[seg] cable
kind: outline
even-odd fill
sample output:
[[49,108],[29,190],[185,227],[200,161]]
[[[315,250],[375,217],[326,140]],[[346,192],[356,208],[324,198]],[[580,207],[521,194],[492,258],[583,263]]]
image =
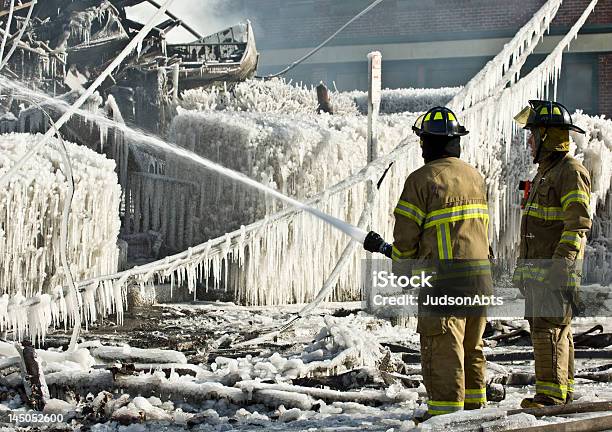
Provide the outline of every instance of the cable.
[[256,78],[263,79],[269,79],[277,77],[284,74],[312,56],[322,48],[330,41],[334,38],[347,27],[355,21],[367,13],[376,6],[384,0],[376,0],[365,9],[358,14],[341,27],[334,33],[323,42],[306,55],[292,63],[292,64],[283,70],[275,74],[269,75],[264,77],[256,76]]

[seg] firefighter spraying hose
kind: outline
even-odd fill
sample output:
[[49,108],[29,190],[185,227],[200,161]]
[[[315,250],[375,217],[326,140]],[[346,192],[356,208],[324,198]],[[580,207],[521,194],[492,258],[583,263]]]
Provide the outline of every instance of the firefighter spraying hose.
[[[460,267],[462,282],[465,274],[469,275],[468,284],[456,283],[456,276],[445,280],[460,294],[487,296],[493,292],[489,258],[488,223],[489,217],[484,178],[475,168],[460,159],[460,139],[469,132],[461,125],[453,112],[446,107],[434,107],[418,118],[412,129],[420,137],[423,157],[426,164],[409,175],[395,211],[394,243],[390,244],[372,230],[365,239],[364,248],[371,252],[377,252],[393,259],[394,264],[407,263],[416,259],[447,268]],[[426,314],[420,303],[417,330],[420,334],[422,372],[428,396],[428,411],[424,417],[483,407],[486,402],[485,360],[482,337],[486,322],[486,309],[464,314],[446,311],[442,314]]]

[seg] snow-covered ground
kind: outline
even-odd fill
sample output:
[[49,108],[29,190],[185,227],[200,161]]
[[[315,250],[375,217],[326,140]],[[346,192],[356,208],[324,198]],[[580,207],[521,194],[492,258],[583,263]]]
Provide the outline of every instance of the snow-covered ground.
[[[315,314],[303,319],[293,328],[264,343],[249,345],[245,341],[277,330],[295,314],[302,305],[275,307],[247,307],[226,303],[201,303],[157,305],[128,312],[123,326],[118,327],[107,321],[92,326],[83,335],[86,341],[74,355],[60,354],[54,346],[65,344],[69,335],[62,331],[55,332],[46,338],[47,352],[40,352],[53,400],[42,413],[62,413],[74,430],[121,431],[156,430],[183,430],[188,424],[193,430],[212,431],[247,430],[413,430],[413,416],[425,409],[425,390],[420,381],[420,364],[411,360],[418,351],[418,339],[412,320],[399,327],[359,311],[361,303],[325,303]],[[487,410],[474,413],[480,421],[516,421],[516,427],[566,420],[562,418],[535,418],[525,414],[506,418],[502,411],[518,407],[522,398],[533,392],[533,385],[507,385],[505,400],[490,403]],[[579,402],[612,400],[612,389],[609,383],[578,379],[576,397]],[[488,380],[497,382],[512,373],[533,373],[533,360],[489,362]],[[6,423],[6,414],[35,413],[26,408],[13,387],[0,393],[0,415]],[[485,348],[487,355],[530,351],[526,339],[511,345]],[[577,359],[577,371],[604,365],[609,373],[612,350],[607,348],[608,359]],[[0,386],[17,384],[19,372],[8,373],[5,368],[0,379]],[[438,422],[458,421],[462,416],[445,416],[419,425],[423,429]],[[497,331],[511,324],[517,328],[525,324],[522,320],[494,323]],[[593,324],[593,320],[582,319],[575,323],[575,331],[582,331]],[[607,331],[612,323],[610,319],[600,319]],[[2,344],[0,350],[9,355],[9,344]],[[115,377],[107,370],[115,365]],[[495,331],[492,326],[487,332],[488,337]],[[134,364],[135,372],[127,367]]]

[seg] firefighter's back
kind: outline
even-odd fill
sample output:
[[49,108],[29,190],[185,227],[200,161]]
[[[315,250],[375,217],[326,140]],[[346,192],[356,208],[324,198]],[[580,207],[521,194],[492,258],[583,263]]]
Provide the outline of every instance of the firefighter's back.
[[487,259],[489,254],[488,233],[489,217],[485,185],[482,175],[471,165],[454,156],[433,161],[411,174],[408,181],[417,182],[424,195],[424,199],[427,208],[423,210],[426,215],[423,224],[423,234],[419,243],[419,257],[430,259]]

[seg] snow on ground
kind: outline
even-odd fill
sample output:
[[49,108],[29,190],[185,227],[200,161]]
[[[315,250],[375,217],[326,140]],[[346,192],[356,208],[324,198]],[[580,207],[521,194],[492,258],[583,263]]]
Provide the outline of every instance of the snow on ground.
[[[264,344],[239,346],[240,342],[277,329],[303,305],[271,307],[247,307],[226,303],[168,304],[128,311],[123,327],[110,326],[108,321],[93,325],[83,336],[87,341],[80,349],[91,352],[97,367],[85,377],[97,377],[108,393],[96,389],[95,380],[81,379],[83,368],[46,362],[47,380],[56,399],[45,409],[46,413],[59,413],[73,419],[70,427],[76,430],[84,424],[96,431],[183,430],[187,425],[193,430],[211,431],[294,430],[356,430],[401,431],[414,429],[413,416],[425,410],[425,392],[420,380],[420,364],[402,361],[402,352],[388,353],[401,345],[406,353],[413,354],[418,351],[418,337],[412,325],[398,327],[359,311],[360,303],[325,303],[315,314],[304,319],[293,329]],[[452,416],[454,423],[474,415],[478,421],[511,421],[517,427],[565,420],[559,417],[538,419],[524,414],[505,419],[502,410],[517,408],[522,398],[534,392],[532,386],[507,386],[504,401],[489,403],[489,410]],[[124,347],[124,353],[139,352],[139,360],[135,360],[136,374],[118,372],[114,382],[124,393],[112,393],[113,381],[106,369],[115,362],[99,358],[100,345]],[[156,365],[143,366],[147,352],[136,348],[181,349],[190,365],[190,373],[186,373],[185,364],[173,363],[174,371],[165,369],[155,372]],[[577,379],[577,401],[612,400],[610,384]],[[510,372],[533,372],[533,360],[489,363],[489,380]],[[30,413],[14,390],[0,392],[0,417],[9,409],[14,413]],[[47,336],[47,348],[66,343],[69,335],[61,330]],[[58,381],[65,386],[85,385],[81,398],[70,392],[56,395]],[[531,350],[521,345],[500,346],[486,349],[487,354]],[[438,424],[449,422],[450,416],[421,424],[421,430],[450,430]],[[577,359],[577,370],[605,365],[610,361]],[[148,362],[181,360],[168,355],[164,359],[153,349]],[[576,332],[593,325],[593,320],[580,319],[575,326]],[[16,380],[5,369],[0,376],[0,386]],[[403,376],[405,380],[384,381],[394,373]],[[612,320],[599,319],[608,331]],[[521,320],[511,322],[518,327]]]

